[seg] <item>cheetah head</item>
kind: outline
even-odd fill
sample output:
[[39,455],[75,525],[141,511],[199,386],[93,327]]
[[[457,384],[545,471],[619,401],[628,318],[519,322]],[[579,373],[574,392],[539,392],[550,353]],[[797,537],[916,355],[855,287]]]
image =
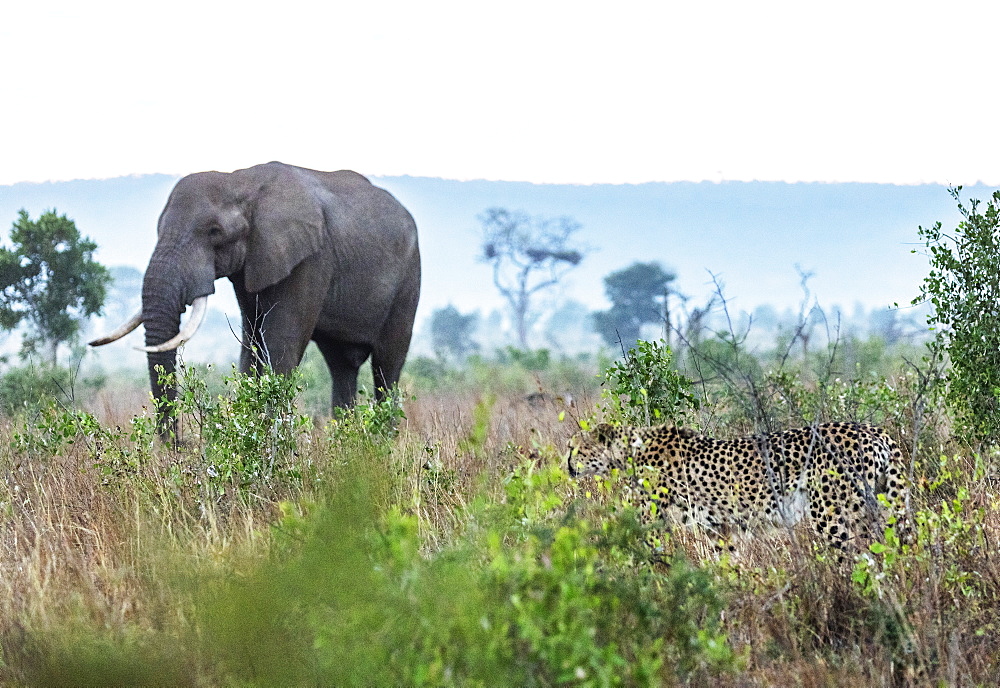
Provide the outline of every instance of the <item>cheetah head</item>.
[[644,428],[618,427],[603,423],[591,430],[578,432],[569,439],[567,461],[571,477],[584,477],[598,475],[609,475],[613,469],[624,470],[631,465],[661,468],[669,456],[675,456],[693,439],[699,436],[695,430],[666,425]]
[[608,475],[613,468],[624,469],[624,458],[622,450],[627,433],[627,429],[616,427],[606,423],[601,423],[591,430],[576,432],[568,441],[567,462],[570,476],[575,478],[599,475]]

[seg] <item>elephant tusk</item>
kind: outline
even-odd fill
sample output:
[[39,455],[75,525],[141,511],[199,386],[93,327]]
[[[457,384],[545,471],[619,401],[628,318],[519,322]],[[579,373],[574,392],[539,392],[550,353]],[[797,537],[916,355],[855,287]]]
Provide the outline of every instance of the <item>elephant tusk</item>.
[[178,334],[168,341],[154,346],[134,347],[138,350],[150,353],[156,353],[174,350],[192,338],[200,326],[205,316],[207,309],[207,296],[202,296],[195,299],[192,305],[192,313],[184,327]]
[[137,328],[143,321],[141,308],[125,323],[111,333],[105,336],[89,342],[89,346],[95,347],[104,345],[115,341],[125,336]]

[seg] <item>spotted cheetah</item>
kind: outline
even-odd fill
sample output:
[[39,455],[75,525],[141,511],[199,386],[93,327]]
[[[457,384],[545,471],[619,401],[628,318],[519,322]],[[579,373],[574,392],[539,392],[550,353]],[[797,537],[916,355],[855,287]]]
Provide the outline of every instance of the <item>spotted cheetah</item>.
[[838,422],[731,440],[717,440],[691,430],[669,426],[639,427],[616,427],[606,424],[575,434],[569,441],[568,463],[571,477],[606,476],[615,468],[629,476],[625,486],[646,520],[661,517],[672,522],[694,523],[722,534],[733,527],[748,529],[795,524],[807,516],[816,534],[838,549],[854,548],[873,537],[885,523],[878,495],[884,494],[890,505],[897,510],[906,495],[901,453],[894,441],[880,428],[865,424]]

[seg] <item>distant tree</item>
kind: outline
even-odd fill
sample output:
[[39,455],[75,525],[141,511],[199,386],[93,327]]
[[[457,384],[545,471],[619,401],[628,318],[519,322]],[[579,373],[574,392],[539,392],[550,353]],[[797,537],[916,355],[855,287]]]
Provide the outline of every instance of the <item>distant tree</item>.
[[439,356],[450,354],[457,357],[463,357],[477,350],[479,346],[472,339],[472,334],[479,316],[475,313],[463,315],[452,305],[434,311],[431,316],[430,324],[432,343],[435,353]]
[[612,304],[610,310],[593,313],[594,328],[609,345],[613,346],[620,340],[627,347],[631,348],[640,337],[642,326],[648,323],[664,322],[665,308],[671,284],[676,278],[676,274],[667,271],[657,262],[637,262],[624,269],[611,273],[604,278],[605,292]]
[[11,330],[24,321],[30,326],[22,347],[25,352],[47,347],[49,363],[55,364],[58,345],[75,339],[79,331],[81,320],[99,312],[103,304],[110,277],[108,270],[91,257],[98,246],[88,238],[81,236],[73,221],[53,210],[45,212],[34,222],[23,208],[12,227],[10,235],[12,249],[0,247],[0,328]]
[[751,316],[753,325],[757,328],[768,330],[774,330],[778,328],[780,323],[780,317],[775,307],[770,304],[757,305]]
[[509,305],[516,329],[518,342],[521,348],[528,349],[527,334],[532,315],[531,300],[538,293],[557,284],[566,273],[581,262],[584,256],[582,248],[572,248],[569,243],[572,236],[582,226],[571,218],[564,216],[555,218],[531,217],[522,212],[495,207],[488,209],[479,216],[484,232],[482,260],[493,265],[494,283]]

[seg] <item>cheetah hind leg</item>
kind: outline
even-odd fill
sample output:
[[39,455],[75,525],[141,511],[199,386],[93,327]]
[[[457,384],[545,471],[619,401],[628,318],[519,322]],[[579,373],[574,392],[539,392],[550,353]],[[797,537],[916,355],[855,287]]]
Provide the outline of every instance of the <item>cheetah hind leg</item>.
[[833,503],[840,506],[810,505],[810,518],[813,531],[816,536],[816,543],[821,546],[825,545],[832,554],[838,566],[852,566],[856,555],[867,553],[868,545],[873,539],[875,528],[870,518],[864,495],[860,491],[844,490]]
[[815,543],[821,547],[825,546],[834,556],[839,565],[850,561],[850,553],[853,547],[842,508],[819,504],[810,504],[809,509],[811,527],[816,539]]

